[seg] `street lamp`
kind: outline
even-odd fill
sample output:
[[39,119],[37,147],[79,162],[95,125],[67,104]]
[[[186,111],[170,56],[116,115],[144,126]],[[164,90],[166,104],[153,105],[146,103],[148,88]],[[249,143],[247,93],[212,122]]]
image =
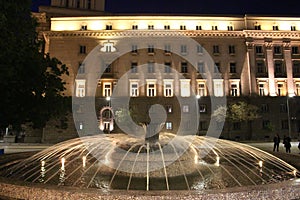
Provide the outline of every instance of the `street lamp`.
[[[108,106],[111,107],[110,104],[111,97],[109,96],[107,96],[106,99],[107,103],[108,101]],[[110,134],[110,128],[112,127],[108,127],[108,134]],[[110,120],[110,111],[109,109],[108,117]],[[111,124],[110,123],[110,125],[111,125]]]

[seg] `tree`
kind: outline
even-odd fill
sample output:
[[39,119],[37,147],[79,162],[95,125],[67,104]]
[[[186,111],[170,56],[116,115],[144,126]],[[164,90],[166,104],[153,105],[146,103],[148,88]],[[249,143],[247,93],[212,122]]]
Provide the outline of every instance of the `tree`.
[[0,2],[0,19],[1,31],[0,44],[1,48],[0,55],[0,89],[1,93],[0,104],[0,129],[12,125],[14,129],[19,129],[21,125],[28,122],[32,122],[34,127],[40,128],[45,126],[45,123],[52,117],[57,116],[65,112],[71,105],[67,106],[68,98],[63,96],[64,86],[65,84],[60,77],[65,74],[68,75],[68,68],[57,59],[44,54],[41,49],[44,42],[38,40],[36,29],[38,24],[31,14],[30,8],[31,0],[8,0]]

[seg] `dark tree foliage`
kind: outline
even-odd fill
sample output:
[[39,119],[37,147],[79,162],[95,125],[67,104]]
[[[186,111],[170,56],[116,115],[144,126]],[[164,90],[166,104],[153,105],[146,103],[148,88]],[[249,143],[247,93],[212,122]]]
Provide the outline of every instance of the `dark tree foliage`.
[[32,122],[33,126],[37,128],[44,127],[46,122],[52,117],[65,113],[68,107],[67,105],[68,99],[63,96],[64,87],[65,83],[61,80],[61,75],[68,74],[68,70],[66,66],[61,63],[58,59],[46,55],[41,51],[43,42],[38,40],[38,36],[36,32],[37,22],[31,15],[30,7],[31,5],[31,0],[6,0],[0,2],[0,25],[1,29],[0,46],[1,47],[0,54],[0,129],[11,125],[16,129],[20,128],[23,123]]

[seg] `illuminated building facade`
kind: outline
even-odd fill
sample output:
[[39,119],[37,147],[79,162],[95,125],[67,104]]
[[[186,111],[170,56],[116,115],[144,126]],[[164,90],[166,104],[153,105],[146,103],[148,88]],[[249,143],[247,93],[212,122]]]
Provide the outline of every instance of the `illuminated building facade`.
[[[248,135],[249,127],[246,122],[227,123],[223,129],[222,137],[232,139],[266,139],[273,138],[274,131],[282,136],[290,134],[293,138],[297,138],[300,125],[300,111],[298,103],[300,92],[300,30],[300,18],[290,17],[271,17],[249,16],[224,17],[216,16],[124,16],[95,15],[103,10],[104,4],[98,7],[94,1],[69,1],[53,1],[51,9],[64,9],[58,7],[71,7],[78,12],[81,5],[85,10],[82,15],[87,15],[91,12],[91,16],[81,17],[51,17],[51,30],[42,32],[46,42],[45,51],[58,58],[69,67],[70,76],[64,77],[67,83],[66,96],[74,93],[77,98],[93,96],[96,91],[90,91],[87,86],[85,58],[94,48],[100,45],[99,51],[110,53],[118,52],[118,41],[124,38],[155,37],[185,37],[193,39],[198,44],[194,46],[187,46],[183,43],[173,45],[169,43],[147,44],[147,48],[140,49],[139,44],[135,43],[128,44],[129,51],[112,62],[102,63],[106,69],[97,82],[96,100],[99,110],[108,103],[104,99],[111,95],[119,80],[124,74],[129,72],[131,76],[125,89],[128,96],[132,97],[134,102],[133,108],[146,114],[150,104],[160,103],[165,107],[168,117],[164,129],[171,131],[178,128],[176,120],[180,112],[189,112],[189,105],[185,105],[181,108],[177,107],[175,96],[185,97],[190,96],[192,91],[199,97],[199,109],[200,117],[198,134],[202,135],[206,133],[211,117],[210,97],[226,96],[228,103],[243,101],[259,106],[261,118],[253,121],[251,129],[252,135]],[[207,88],[207,84],[202,75],[206,73],[209,67],[214,74],[211,92]],[[142,76],[137,68],[142,65],[146,65],[147,77]],[[172,69],[180,73],[185,79],[176,78],[167,75],[172,73]],[[213,66],[208,65],[203,58],[208,55],[215,61]],[[193,63],[187,61],[185,57],[190,54],[194,54],[195,59]],[[166,66],[165,70],[158,72],[157,63]],[[141,120],[147,121],[147,116],[140,115]],[[52,12],[51,16],[62,16],[57,13]],[[178,50],[178,55],[172,53],[174,49]],[[85,11],[92,6],[96,9]],[[82,123],[80,129],[85,129]],[[44,7],[42,11],[48,10]]]

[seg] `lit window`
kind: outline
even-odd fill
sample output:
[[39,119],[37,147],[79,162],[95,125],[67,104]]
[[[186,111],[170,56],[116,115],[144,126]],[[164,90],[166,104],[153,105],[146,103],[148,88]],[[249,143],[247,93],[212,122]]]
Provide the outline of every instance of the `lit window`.
[[205,81],[200,81],[198,82],[197,83],[197,95],[201,96],[199,97],[206,96],[207,96],[207,93]]
[[76,85],[76,89],[75,93],[76,97],[85,97],[85,88],[86,80],[75,80]]
[[262,82],[261,81],[258,85],[258,90],[259,96],[267,96],[267,88],[266,83]]
[[166,129],[168,130],[172,130],[172,122],[166,122]]
[[182,109],[183,113],[188,113],[189,111],[189,105],[183,105]]
[[188,79],[181,79],[180,82],[180,88],[181,96],[184,97],[189,97],[190,95],[190,80]]
[[155,97],[156,95],[156,82],[154,81],[147,81],[147,96],[150,97]]
[[106,42],[102,45],[104,46],[100,49],[102,53],[103,52],[115,52],[116,50],[116,48],[115,48],[113,43],[109,42]]
[[214,86],[214,94],[217,98],[218,97],[224,96],[224,90],[223,83],[223,79],[215,79],[213,80]]
[[130,95],[131,97],[135,97],[139,96],[139,92],[138,88],[139,90],[138,82],[130,82]]
[[232,83],[231,86],[231,94],[230,92],[231,96],[239,96],[239,88],[238,84],[234,83]]
[[83,128],[83,123],[81,121],[79,124],[79,130],[83,130],[84,126]]
[[171,63],[170,62],[166,62],[165,65],[165,66],[164,70],[165,68],[164,72],[167,73],[171,73]]
[[295,86],[296,86],[295,90],[296,88],[296,95],[299,96],[300,96],[300,83],[298,81]]
[[111,95],[112,88],[112,84],[110,83],[104,83],[103,86],[103,96],[106,97],[110,97]]
[[173,80],[164,80],[164,96],[167,97],[172,97],[173,95]]

